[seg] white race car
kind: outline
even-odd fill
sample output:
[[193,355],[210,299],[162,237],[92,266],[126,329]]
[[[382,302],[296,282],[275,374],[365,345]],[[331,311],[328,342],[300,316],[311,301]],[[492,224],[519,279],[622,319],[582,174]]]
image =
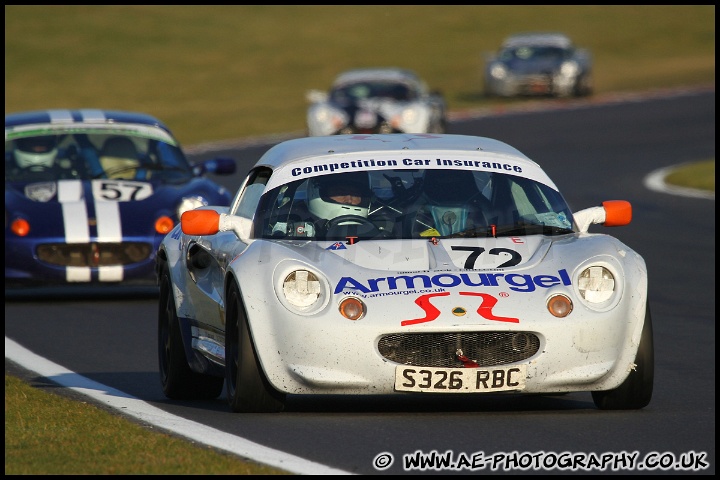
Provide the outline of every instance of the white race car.
[[633,212],[628,201],[613,200],[573,213],[553,182],[539,165],[508,144],[488,138],[443,134],[391,134],[309,137],[285,141],[268,150],[249,173],[229,207],[203,207],[184,213],[180,224],[164,238],[156,258],[160,288],[158,340],[161,380],[165,395],[172,399],[217,398],[225,385],[230,409],[237,412],[270,412],[283,410],[287,395],[343,394],[446,395],[521,394],[553,394],[589,391],[599,409],[641,409],[651,401],[654,374],[653,343],[646,264],[640,255],[611,235],[588,232],[591,225],[619,226],[629,224]]
[[307,92],[306,97],[310,104],[307,113],[307,136],[315,136],[362,133],[444,133],[446,129],[446,102],[439,90],[430,90],[425,82],[414,71],[395,67],[350,69],[337,76],[328,92],[313,90]]

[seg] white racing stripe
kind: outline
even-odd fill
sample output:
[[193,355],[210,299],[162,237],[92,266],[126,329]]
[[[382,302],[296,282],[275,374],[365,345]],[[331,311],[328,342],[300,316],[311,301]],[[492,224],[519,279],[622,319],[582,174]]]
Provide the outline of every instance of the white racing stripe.
[[81,109],[80,113],[82,116],[84,122],[89,122],[93,123],[104,122],[106,118],[102,110],[96,109]]
[[83,198],[82,183],[80,180],[60,180],[58,183],[58,201],[62,207],[63,217],[63,224],[65,228],[65,241],[68,243],[86,243],[90,241],[90,227],[88,224],[87,207]]
[[[58,200],[61,205],[62,211],[66,243],[70,244],[75,243],[85,243],[89,242],[90,236],[87,209],[84,199],[83,193],[82,182],[78,180],[60,180],[58,183]],[[66,282],[87,282],[91,281],[91,273],[89,267],[66,267]]]
[[48,114],[50,118],[50,123],[72,123],[73,121],[72,116],[69,110],[48,110]]
[[122,281],[124,277],[124,271],[122,265],[115,265],[113,266],[101,266],[98,271],[99,277],[100,282],[115,282]]
[[[98,243],[109,242],[118,243],[122,241],[123,237],[119,202],[115,201],[108,201],[101,198],[95,197],[95,216],[97,223]],[[124,277],[123,265],[113,265],[111,266],[101,266],[98,271],[100,282],[115,282],[122,281]]]
[[65,239],[67,243],[85,243],[89,242],[90,236],[89,230],[87,209],[84,200],[82,182],[78,180],[62,180],[58,182],[58,200],[62,208],[65,233]]
[[66,268],[66,282],[91,282],[91,273],[89,267],[76,267],[70,266]]
[[118,242],[122,241],[122,231],[120,215],[119,202],[111,201],[95,198],[95,215],[97,222],[98,242]]
[[[88,243],[90,239],[88,212],[84,196],[82,182],[78,180],[60,180],[58,184],[58,200],[61,205],[65,232],[65,240],[67,244],[80,243]],[[97,222],[98,242],[122,242],[122,229],[119,202],[95,199],[95,217]],[[99,267],[99,281],[104,282],[115,282],[122,281],[124,277],[124,270],[122,265]],[[89,267],[66,267],[66,282],[91,282],[91,272]]]

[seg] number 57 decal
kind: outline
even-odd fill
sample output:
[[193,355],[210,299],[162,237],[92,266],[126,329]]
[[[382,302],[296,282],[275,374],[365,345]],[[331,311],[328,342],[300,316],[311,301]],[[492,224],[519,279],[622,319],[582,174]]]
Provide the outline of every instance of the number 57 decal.
[[118,202],[137,201],[142,200],[152,195],[153,191],[151,184],[142,182],[105,180],[93,181],[93,197],[99,200],[103,200],[111,202]]

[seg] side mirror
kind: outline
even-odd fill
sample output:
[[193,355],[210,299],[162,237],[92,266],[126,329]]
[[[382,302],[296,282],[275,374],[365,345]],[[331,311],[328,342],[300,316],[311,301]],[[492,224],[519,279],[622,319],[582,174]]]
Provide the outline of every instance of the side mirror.
[[306,100],[310,103],[319,103],[327,101],[328,97],[327,93],[323,91],[314,89],[306,92]]
[[227,175],[235,173],[236,169],[236,162],[233,158],[220,157],[205,160],[193,165],[193,174],[196,176],[200,176],[206,173],[212,173],[220,175]]
[[186,211],[181,217],[181,228],[183,233],[187,235],[197,236],[214,235],[220,232],[233,231],[242,242],[248,244],[251,242],[250,235],[252,228],[252,220],[247,218],[218,212],[214,210],[202,209]]
[[576,223],[581,233],[586,233],[591,225],[596,224],[601,224],[607,227],[622,226],[629,224],[632,219],[632,207],[629,201],[621,200],[610,200],[602,203],[602,205],[581,210],[573,214]]

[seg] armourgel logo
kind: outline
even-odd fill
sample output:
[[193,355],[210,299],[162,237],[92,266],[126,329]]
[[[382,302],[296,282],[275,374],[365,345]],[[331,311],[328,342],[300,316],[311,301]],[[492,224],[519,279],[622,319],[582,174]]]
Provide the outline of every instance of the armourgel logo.
[[460,286],[469,287],[493,287],[506,286],[511,290],[519,292],[533,292],[537,288],[549,288],[556,285],[571,285],[570,277],[565,269],[560,269],[556,275],[539,275],[492,273],[468,273],[454,274],[450,273],[405,275],[369,279],[364,283],[352,277],[342,277],[338,282],[334,290],[335,295],[347,290],[365,294],[375,292],[434,287],[451,288]]

